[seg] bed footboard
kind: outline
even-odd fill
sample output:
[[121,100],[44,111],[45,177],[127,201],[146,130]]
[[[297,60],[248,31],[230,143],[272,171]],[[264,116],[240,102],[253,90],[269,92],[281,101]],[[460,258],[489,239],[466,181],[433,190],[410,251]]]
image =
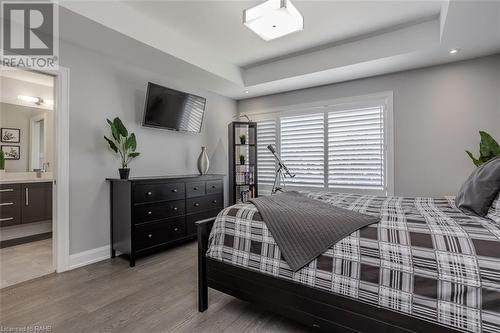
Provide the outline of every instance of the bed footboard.
[[198,308],[199,312],[204,312],[208,307],[208,293],[207,270],[207,264],[206,253],[208,249],[208,241],[209,237],[215,218],[210,218],[196,222],[197,228],[198,250]]

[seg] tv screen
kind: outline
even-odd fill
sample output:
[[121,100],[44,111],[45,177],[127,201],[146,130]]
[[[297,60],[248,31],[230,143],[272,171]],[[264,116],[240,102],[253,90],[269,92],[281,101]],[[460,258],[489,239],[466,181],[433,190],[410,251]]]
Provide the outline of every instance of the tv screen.
[[204,114],[206,99],[202,97],[174,90],[149,82],[147,90],[145,108],[143,120],[143,126],[169,129],[179,131],[200,132]]

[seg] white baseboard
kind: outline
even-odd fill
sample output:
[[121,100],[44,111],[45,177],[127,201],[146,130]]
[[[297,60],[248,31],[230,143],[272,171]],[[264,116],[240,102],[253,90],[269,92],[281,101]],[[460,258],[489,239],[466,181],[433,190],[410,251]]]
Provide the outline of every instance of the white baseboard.
[[105,246],[85,251],[70,255],[69,260],[69,270],[84,266],[100,261],[110,258],[110,245]]

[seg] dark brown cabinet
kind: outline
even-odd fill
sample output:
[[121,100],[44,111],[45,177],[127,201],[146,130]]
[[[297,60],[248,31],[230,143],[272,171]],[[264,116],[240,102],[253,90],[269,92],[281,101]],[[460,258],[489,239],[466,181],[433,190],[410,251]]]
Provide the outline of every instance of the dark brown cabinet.
[[44,182],[42,183],[0,184],[0,227],[14,225],[24,223],[29,223],[43,221],[52,219],[52,182]]
[[116,251],[129,256],[131,268],[135,265],[135,257],[159,250],[184,241],[196,238],[196,231],[195,222],[207,218],[214,217],[222,210],[224,202],[223,189],[223,176],[218,175],[145,178],[135,178],[126,180],[116,179],[109,179],[111,187],[111,256],[115,257]]
[[22,200],[21,204],[22,210],[22,223],[28,223],[52,219],[52,183],[31,183],[29,184],[22,184]]

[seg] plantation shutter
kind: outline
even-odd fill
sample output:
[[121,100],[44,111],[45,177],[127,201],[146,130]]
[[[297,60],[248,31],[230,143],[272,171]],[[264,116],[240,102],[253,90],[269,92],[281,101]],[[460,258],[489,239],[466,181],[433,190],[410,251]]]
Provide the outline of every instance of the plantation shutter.
[[384,114],[382,106],[328,112],[328,185],[331,189],[336,187],[377,190],[384,190]]
[[312,187],[324,187],[324,112],[297,116],[281,117],[280,122],[281,157],[289,169],[296,177],[287,179],[286,183],[293,186]]
[[274,181],[276,166],[274,157],[266,147],[270,144],[276,145],[276,121],[274,120],[257,121],[257,168],[259,191],[266,193],[265,185],[272,185]]

